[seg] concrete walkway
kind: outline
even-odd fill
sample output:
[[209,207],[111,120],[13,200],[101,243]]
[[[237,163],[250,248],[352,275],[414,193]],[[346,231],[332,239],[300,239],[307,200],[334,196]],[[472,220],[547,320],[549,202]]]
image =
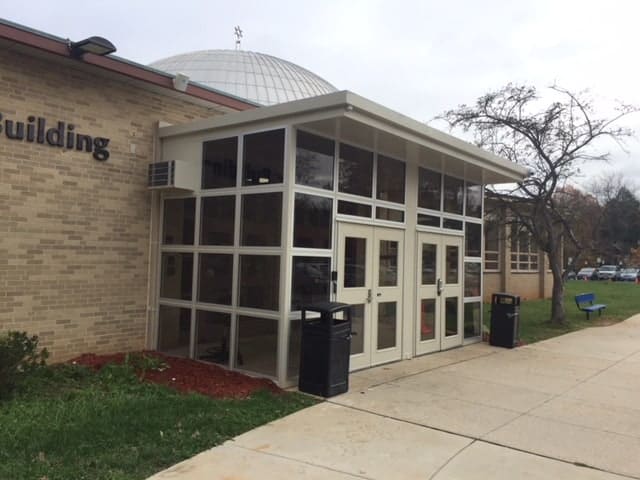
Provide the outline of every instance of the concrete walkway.
[[351,374],[350,392],[249,432],[151,477],[155,480],[326,479],[511,479],[515,478],[609,480],[627,478],[640,479],[640,315],[610,327],[591,328],[509,351],[478,344]]

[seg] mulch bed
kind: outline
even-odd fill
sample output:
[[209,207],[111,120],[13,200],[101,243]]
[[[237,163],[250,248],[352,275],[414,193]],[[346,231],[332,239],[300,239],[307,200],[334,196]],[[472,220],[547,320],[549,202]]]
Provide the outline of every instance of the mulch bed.
[[[227,370],[216,365],[184,358],[174,357],[151,351],[134,353],[160,358],[169,367],[161,371],[155,370],[147,370],[144,374],[144,381],[165,385],[182,392],[195,392],[215,398],[244,398],[257,391],[266,390],[276,393],[284,392],[270,380],[261,378],[255,378],[236,372]],[[99,355],[88,353],[69,361],[71,363],[82,365],[98,370],[107,364],[123,364],[127,353],[120,353],[105,355]]]

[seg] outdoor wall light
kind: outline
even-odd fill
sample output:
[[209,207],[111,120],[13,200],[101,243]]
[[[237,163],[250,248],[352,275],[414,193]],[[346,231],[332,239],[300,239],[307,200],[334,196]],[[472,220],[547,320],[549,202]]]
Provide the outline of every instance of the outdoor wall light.
[[89,53],[102,56],[107,55],[116,51],[116,47],[108,40],[102,37],[97,36],[93,36],[77,42],[69,42],[68,46],[72,56],[76,58],[81,58],[84,54]]

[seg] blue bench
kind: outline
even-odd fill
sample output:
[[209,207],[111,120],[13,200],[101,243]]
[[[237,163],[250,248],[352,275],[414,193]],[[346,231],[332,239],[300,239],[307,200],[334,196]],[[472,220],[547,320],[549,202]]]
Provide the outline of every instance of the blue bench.
[[583,293],[575,296],[576,304],[579,310],[586,312],[588,321],[591,312],[598,311],[600,317],[602,311],[608,306],[605,304],[594,304],[595,299],[595,295],[592,293]]

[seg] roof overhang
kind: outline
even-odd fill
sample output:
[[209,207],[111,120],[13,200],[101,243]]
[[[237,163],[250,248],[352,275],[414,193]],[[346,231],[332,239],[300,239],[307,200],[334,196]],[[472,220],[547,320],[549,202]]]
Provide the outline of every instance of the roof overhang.
[[278,122],[282,124],[289,124],[339,138],[343,141],[352,142],[403,158],[411,150],[420,165],[435,168],[441,171],[488,184],[519,182],[527,176],[526,169],[460,139],[431,127],[348,91],[341,91],[325,95],[226,115],[179,125],[162,127],[159,132],[161,138],[184,136],[240,127],[255,128],[261,124]]

